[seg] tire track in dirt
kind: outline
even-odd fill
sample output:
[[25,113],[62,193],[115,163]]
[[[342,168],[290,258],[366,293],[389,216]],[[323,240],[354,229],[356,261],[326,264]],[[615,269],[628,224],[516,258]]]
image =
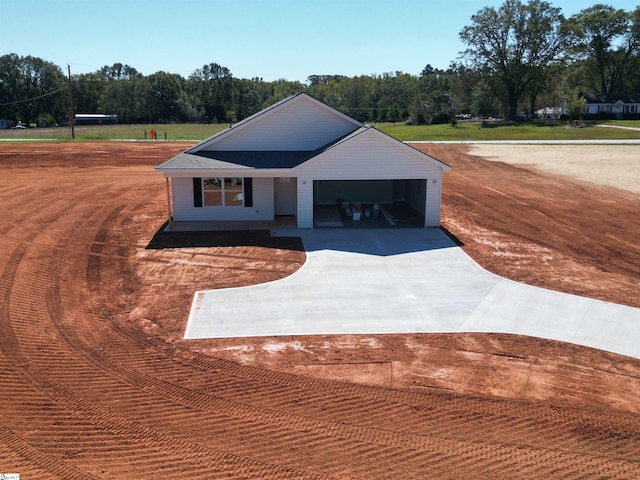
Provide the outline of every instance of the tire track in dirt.
[[[62,478],[77,479],[92,478],[85,473],[81,473],[72,467],[60,464],[56,459],[34,448],[6,426],[6,418],[11,418],[10,411],[7,405],[10,401],[18,402],[20,410],[14,414],[19,417],[25,413],[25,405],[36,405],[39,411],[41,403],[35,398],[34,392],[29,389],[24,377],[14,375],[16,368],[10,368],[6,359],[10,358],[14,364],[19,366],[29,362],[28,358],[22,356],[13,349],[6,348],[6,341],[11,338],[10,326],[8,321],[12,287],[16,278],[18,269],[27,248],[24,244],[13,246],[4,266],[0,280],[0,343],[0,368],[3,373],[0,377],[1,387],[0,404],[3,408],[2,423],[0,427],[0,445],[12,455],[19,458],[18,463],[10,465],[6,463],[9,456],[0,457],[0,463],[3,472],[14,472],[17,467],[24,473],[37,472],[39,478]],[[10,242],[3,242],[5,249],[9,248]],[[27,466],[26,472],[22,469]],[[8,253],[4,250],[3,255]]]
[[[98,440],[100,445],[113,443],[113,447],[129,443],[130,454],[118,460],[135,464],[138,471],[162,475],[164,470],[177,470],[176,464],[200,478],[210,478],[212,461],[223,472],[225,464],[235,472],[246,471],[250,476],[265,477],[297,476],[278,467],[262,465],[254,460],[247,460],[199,447],[173,437],[162,438],[162,434],[106,413],[92,404],[82,401],[75,394],[59,384],[55,377],[45,373],[48,359],[55,358],[64,368],[68,377],[85,378],[92,370],[55,344],[55,338],[48,337],[43,341],[51,342],[42,353],[28,352],[35,340],[32,335],[22,337],[22,332],[32,332],[39,324],[44,331],[48,328],[43,322],[47,316],[44,311],[37,311],[44,298],[49,306],[59,300],[47,295],[46,286],[53,282],[64,259],[60,249],[49,257],[49,265],[28,272],[28,281],[25,290],[21,281],[25,274],[19,275],[27,247],[23,245],[20,254],[11,258],[4,276],[11,285],[5,305],[10,305],[8,314],[3,315],[2,351],[10,358],[21,363],[12,365],[14,369],[23,371],[23,377],[45,398],[44,403],[57,405],[63,411],[53,414],[57,417],[65,416],[64,411],[82,412],[82,420],[73,425],[63,422],[32,439],[32,442],[45,443],[52,449],[50,455],[65,455],[76,447],[67,440],[72,436],[80,439],[96,428],[107,433]],[[147,451],[147,465],[139,464],[141,446]],[[83,438],[80,443],[86,449],[91,450],[90,442]],[[39,411],[42,405],[36,402]],[[72,479],[72,474],[63,476]],[[168,451],[176,452],[169,456]],[[115,468],[112,462],[111,471]]]
[[[529,422],[528,427],[532,430],[526,435],[530,441],[544,432],[538,432],[540,419],[552,425],[554,431],[564,425],[571,430],[573,423],[582,425],[585,420],[580,411],[562,410],[544,405],[500,401],[493,399],[471,398],[460,399],[454,395],[431,392],[427,394],[375,388],[354,384],[334,382],[259,369],[236,364],[219,359],[203,358],[192,358],[185,361],[204,372],[215,371],[217,384],[205,384],[226,398],[250,398],[263,403],[268,400],[271,408],[282,409],[294,407],[299,410],[302,406],[299,398],[290,394],[305,389],[322,392],[318,397],[307,397],[303,405],[311,411],[315,410],[314,415],[325,416],[329,413],[326,407],[350,401],[353,405],[345,405],[343,409],[353,415],[365,408],[361,421],[379,425],[384,418],[406,417],[414,411],[428,413],[428,420],[436,424],[441,421],[435,415],[460,418],[460,424],[472,423],[476,420],[484,424],[514,422],[518,419],[525,419],[512,428],[517,437],[526,430],[523,422]],[[601,421],[592,422],[595,428],[608,428],[638,432],[638,416],[620,412],[618,416],[607,417]],[[416,416],[404,426],[409,432],[422,423]],[[540,443],[544,444],[551,438],[543,437]],[[426,423],[425,431],[434,426]],[[241,396],[234,397],[235,392],[243,392]],[[482,439],[487,434],[480,428]],[[536,417],[535,421],[528,420],[528,417]],[[469,411],[481,413],[469,415]],[[177,372],[173,377],[181,377]],[[266,388],[268,394],[260,390]]]
[[[276,392],[265,392],[264,388],[260,389],[255,385],[238,388],[238,381],[235,379],[230,379],[235,385],[233,387],[242,392],[251,391],[255,391],[262,398],[271,398]],[[358,407],[362,407],[359,400],[358,405],[353,404],[353,402],[344,406],[343,410],[350,412],[351,421],[354,421],[353,416],[354,412],[358,410]],[[386,407],[379,417],[389,416],[393,417],[395,415]],[[522,431],[526,422],[521,422],[513,426],[521,434]],[[529,421],[532,432],[539,429],[539,425],[537,423],[531,424]],[[504,411],[496,421],[502,423],[505,421]],[[372,413],[371,409],[367,407],[366,410],[366,416],[371,417]],[[281,384],[277,386],[277,391],[282,394],[283,389]],[[264,418],[268,416],[264,412],[259,414],[259,418]],[[245,401],[248,399],[244,394],[242,399],[236,399],[239,401]],[[218,405],[214,410],[219,411],[225,410]],[[373,418],[372,424],[378,423],[374,416]],[[387,440],[383,443],[394,443]],[[264,377],[260,380],[264,382]],[[344,418],[340,420],[344,423]],[[357,419],[359,423],[362,419]],[[166,368],[161,370],[165,372]],[[277,406],[281,408],[282,404]],[[322,413],[326,414],[326,410]],[[269,383],[274,383],[273,380]],[[483,420],[486,424],[486,419]],[[308,429],[308,426],[303,427]],[[258,420],[255,418],[254,422]]]
[[47,221],[45,216],[32,225],[27,217],[12,220],[23,229],[25,241],[6,240],[10,248],[0,254],[3,267],[0,350],[5,356],[0,371],[10,373],[11,381],[1,380],[29,402],[0,400],[9,414],[1,425],[24,445],[14,444],[29,456],[28,448],[43,455],[37,466],[51,459],[70,473],[50,476],[71,478],[76,469],[89,475],[102,475],[99,465],[109,464],[108,473],[119,478],[206,478],[225,477],[296,478],[327,477],[388,478],[432,477],[449,478],[508,477],[545,478],[640,477],[638,418],[624,412],[599,412],[583,409],[369,387],[297,376],[208,357],[190,350],[190,343],[170,344],[128,322],[128,310],[134,305],[138,286],[132,263],[135,242],[115,235],[143,204],[129,190],[104,188],[108,199],[98,196],[98,188],[84,186],[82,193],[96,200],[90,207],[74,206]]
[[[565,292],[640,307],[639,273],[640,237],[636,225],[640,223],[639,196],[632,193],[524,167],[492,161],[468,154],[467,146],[416,145],[416,147],[450,163],[454,169],[445,175],[443,182],[443,224],[465,244],[464,249],[490,271],[517,281]],[[524,250],[529,246],[544,249],[545,255],[534,255]],[[624,241],[612,241],[612,235]]]
[[[143,389],[148,392],[162,388],[162,391],[157,392],[162,399],[174,399],[177,403],[171,407],[175,416],[180,409],[179,405],[187,403],[194,404],[193,395],[174,385],[170,390],[165,383],[161,384],[142,376],[134,370],[129,369],[125,371],[120,366],[118,374],[127,378],[129,383]],[[206,409],[238,418],[245,418],[250,421],[252,430],[256,431],[256,425],[263,424],[265,430],[269,427],[272,431],[274,427],[265,425],[264,420],[270,417],[265,409],[243,406],[243,410],[248,408],[253,411],[248,415],[236,412],[241,403],[223,404],[219,401],[213,403],[210,398],[204,397],[196,403],[197,408]],[[68,345],[81,345],[80,339],[68,337],[68,335],[61,331],[63,337]],[[107,358],[94,358],[96,366],[100,366],[104,369],[104,365],[108,365]],[[271,434],[286,442],[288,428],[278,434],[272,432]],[[312,435],[307,432],[304,436],[307,444],[315,439],[317,444],[317,432]],[[146,407],[157,413],[162,411],[159,405],[150,405],[148,399]],[[103,240],[105,228],[101,227],[96,235],[96,239]],[[52,318],[62,318],[61,312],[57,312],[51,315]],[[108,223],[116,215],[112,214],[104,221]],[[278,416],[275,423],[281,423],[282,417]],[[89,278],[100,278],[99,274],[93,275]],[[296,422],[289,420],[288,425],[295,425]],[[398,456],[399,452],[393,450],[393,456]],[[303,430],[307,431],[311,429],[308,424]],[[94,351],[91,357],[96,356]],[[149,352],[145,352],[146,357]],[[250,437],[254,435],[244,435]],[[317,426],[314,430],[318,430]]]
[[[142,379],[138,376],[130,379],[130,383],[136,384],[140,387],[149,386],[143,384],[145,383],[140,381],[145,379]],[[251,420],[258,421],[265,416],[263,412],[258,411],[257,414],[252,416]],[[152,408],[155,412],[159,411],[156,405],[146,405],[147,408]],[[76,341],[79,339],[71,339],[71,343],[68,339],[66,343],[81,344],[81,342]],[[98,358],[96,364],[102,363],[109,359],[102,358]],[[54,312],[53,318],[62,318],[62,315],[59,316],[60,312]],[[228,406],[233,409],[238,409],[238,404],[232,404]],[[48,306],[52,304],[51,299],[54,303],[56,298],[52,298],[47,302]],[[393,456],[397,457],[399,452],[393,450]],[[220,404],[213,406],[219,408],[213,408],[216,410],[220,410]],[[282,431],[280,435],[275,435],[281,437],[287,433]],[[164,397],[168,396],[166,391],[161,393],[165,394],[162,396]],[[78,376],[78,372],[74,372],[72,376]],[[54,263],[62,263],[59,259]],[[52,267],[52,271],[56,270]],[[9,336],[5,335],[5,339]],[[155,457],[153,460],[156,461]],[[55,258],[55,256],[51,258]],[[150,382],[146,382],[147,384]],[[291,423],[290,421],[287,423]],[[58,313],[58,315],[55,314]]]

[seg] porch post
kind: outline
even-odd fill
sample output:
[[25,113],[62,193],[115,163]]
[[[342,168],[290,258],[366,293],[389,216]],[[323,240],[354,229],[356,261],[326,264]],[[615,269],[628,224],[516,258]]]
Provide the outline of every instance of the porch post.
[[168,224],[169,230],[173,229],[172,228],[173,217],[172,212],[171,195],[170,182],[170,178],[166,176],[166,186],[167,202]]
[[313,179],[297,177],[297,226],[299,229],[304,228],[313,228],[313,205],[314,201],[313,194]]

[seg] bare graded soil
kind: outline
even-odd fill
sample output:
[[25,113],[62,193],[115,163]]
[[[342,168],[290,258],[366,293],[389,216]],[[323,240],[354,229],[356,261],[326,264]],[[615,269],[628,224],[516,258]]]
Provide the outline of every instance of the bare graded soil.
[[[0,473],[21,473],[21,479],[169,478],[640,478],[640,360],[558,342],[507,335],[420,335],[291,337],[189,341],[181,340],[194,289],[229,287],[281,278],[297,270],[305,260],[299,241],[269,239],[266,235],[226,234],[204,239],[172,239],[182,248],[159,248],[166,239],[156,234],[167,217],[164,181],[152,167],[186,148],[188,144],[142,143],[0,145]],[[461,146],[428,145],[420,147],[455,168],[444,179],[443,224],[477,261],[493,272],[533,284],[640,307],[640,195],[472,156]]]

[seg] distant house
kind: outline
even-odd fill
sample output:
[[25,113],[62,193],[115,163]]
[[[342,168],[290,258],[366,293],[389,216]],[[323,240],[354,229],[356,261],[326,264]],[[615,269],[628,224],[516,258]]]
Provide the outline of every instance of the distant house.
[[102,125],[117,124],[118,119],[117,115],[97,114],[75,114],[75,125]]
[[302,92],[273,105],[221,132],[156,167],[167,179],[171,204],[171,215],[174,222],[247,221],[271,221],[280,215],[294,216],[299,229],[321,226],[318,216],[323,207],[348,208],[352,204],[356,209],[361,205],[386,206],[402,202],[423,217],[422,227],[440,226],[442,175],[450,166],[336,110]]
[[640,94],[623,94],[613,95],[591,94],[585,94],[584,97],[586,101],[585,114],[588,116],[595,116],[615,118],[620,119],[629,117],[636,118],[640,115]]

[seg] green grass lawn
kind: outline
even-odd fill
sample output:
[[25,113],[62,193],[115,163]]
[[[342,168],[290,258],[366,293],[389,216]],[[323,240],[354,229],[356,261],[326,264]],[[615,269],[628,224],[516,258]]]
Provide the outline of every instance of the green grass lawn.
[[636,128],[640,128],[640,120],[613,120],[605,122],[606,124],[624,126],[632,127]]
[[[610,139],[640,139],[640,131],[600,127],[596,123],[586,122],[579,128],[570,127],[565,123],[537,122],[527,122],[515,124],[507,124],[500,122],[488,122],[483,126],[478,122],[459,122],[455,128],[449,124],[439,125],[412,125],[384,123],[374,124],[376,128],[402,141],[486,141],[509,140],[577,140]],[[229,126],[226,124],[170,124],[166,125],[131,125],[81,126],[75,128],[76,141],[139,140],[150,139],[150,131],[154,128],[158,140],[183,141],[201,141]],[[20,130],[0,130],[0,140],[33,141],[71,141],[70,128],[58,128],[36,128]],[[607,121],[608,125],[615,125],[640,127],[640,121]]]
[[[426,126],[397,124],[375,124],[376,128],[402,141],[486,141],[509,140],[577,140],[610,139],[640,139],[640,131],[627,130],[603,127],[588,123],[583,123],[581,127],[576,128],[563,124],[528,122],[513,124],[506,124],[499,122],[487,122],[484,126],[479,122],[458,122],[456,128],[448,124]],[[640,121],[626,121],[623,125],[640,127]],[[612,125],[623,124],[618,122],[608,122]]]
[[[116,125],[94,126],[75,126],[75,141],[137,140],[151,140],[150,131],[155,130],[157,140],[186,141],[201,141],[228,127],[228,124],[178,124],[152,125]],[[0,130],[0,139],[13,139],[21,141],[36,140],[71,141],[71,132],[69,127],[58,127],[56,128],[37,128],[17,130]]]

